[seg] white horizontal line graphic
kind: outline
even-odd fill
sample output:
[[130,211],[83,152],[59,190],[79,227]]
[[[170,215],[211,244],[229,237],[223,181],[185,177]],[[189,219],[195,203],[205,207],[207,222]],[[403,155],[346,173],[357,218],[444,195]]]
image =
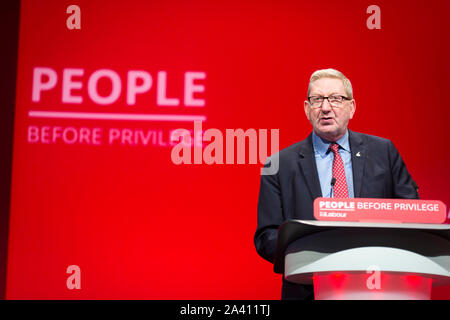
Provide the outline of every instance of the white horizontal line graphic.
[[137,114],[115,113],[104,113],[82,112],[74,112],[52,111],[29,111],[28,116],[32,118],[44,118],[67,119],[75,119],[98,120],[116,120],[139,121],[167,121],[182,122],[205,121],[207,116],[201,115],[184,115],[162,114]]

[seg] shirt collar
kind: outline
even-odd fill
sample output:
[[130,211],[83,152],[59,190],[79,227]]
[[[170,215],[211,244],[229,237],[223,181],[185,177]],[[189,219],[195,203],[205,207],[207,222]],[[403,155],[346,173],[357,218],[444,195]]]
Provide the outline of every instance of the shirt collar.
[[[320,137],[316,135],[316,134],[313,130],[312,135],[312,140],[315,153],[319,153],[322,158],[325,157],[328,151],[329,147],[332,142],[331,142]],[[342,137],[338,140],[336,142],[340,147],[346,151],[350,152],[350,148],[348,136],[348,130],[346,130],[346,132],[343,137]]]

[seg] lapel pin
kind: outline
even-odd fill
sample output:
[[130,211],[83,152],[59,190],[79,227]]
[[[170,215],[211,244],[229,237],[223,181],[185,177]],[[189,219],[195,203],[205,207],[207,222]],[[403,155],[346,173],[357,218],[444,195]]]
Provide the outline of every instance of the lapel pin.
[[356,157],[360,157],[361,156],[360,152],[357,152],[356,155]]

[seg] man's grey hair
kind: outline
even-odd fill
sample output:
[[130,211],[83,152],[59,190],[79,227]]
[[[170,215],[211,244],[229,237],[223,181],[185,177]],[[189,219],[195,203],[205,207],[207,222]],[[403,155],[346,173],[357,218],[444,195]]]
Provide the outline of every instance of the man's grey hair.
[[313,82],[318,80],[322,78],[331,78],[340,79],[343,81],[344,89],[348,98],[353,99],[353,93],[352,86],[350,81],[344,74],[337,70],[330,68],[328,69],[323,69],[315,71],[311,76],[308,88],[308,98],[310,93],[312,84]]

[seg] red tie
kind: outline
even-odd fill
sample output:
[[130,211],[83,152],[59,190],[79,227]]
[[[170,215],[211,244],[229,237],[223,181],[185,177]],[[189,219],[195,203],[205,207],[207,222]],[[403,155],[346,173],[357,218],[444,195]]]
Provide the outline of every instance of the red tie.
[[336,180],[333,190],[333,197],[338,198],[348,198],[348,189],[346,179],[345,171],[342,159],[338,151],[339,145],[333,142],[330,146],[330,150],[334,153],[334,158],[332,168],[332,175]]

